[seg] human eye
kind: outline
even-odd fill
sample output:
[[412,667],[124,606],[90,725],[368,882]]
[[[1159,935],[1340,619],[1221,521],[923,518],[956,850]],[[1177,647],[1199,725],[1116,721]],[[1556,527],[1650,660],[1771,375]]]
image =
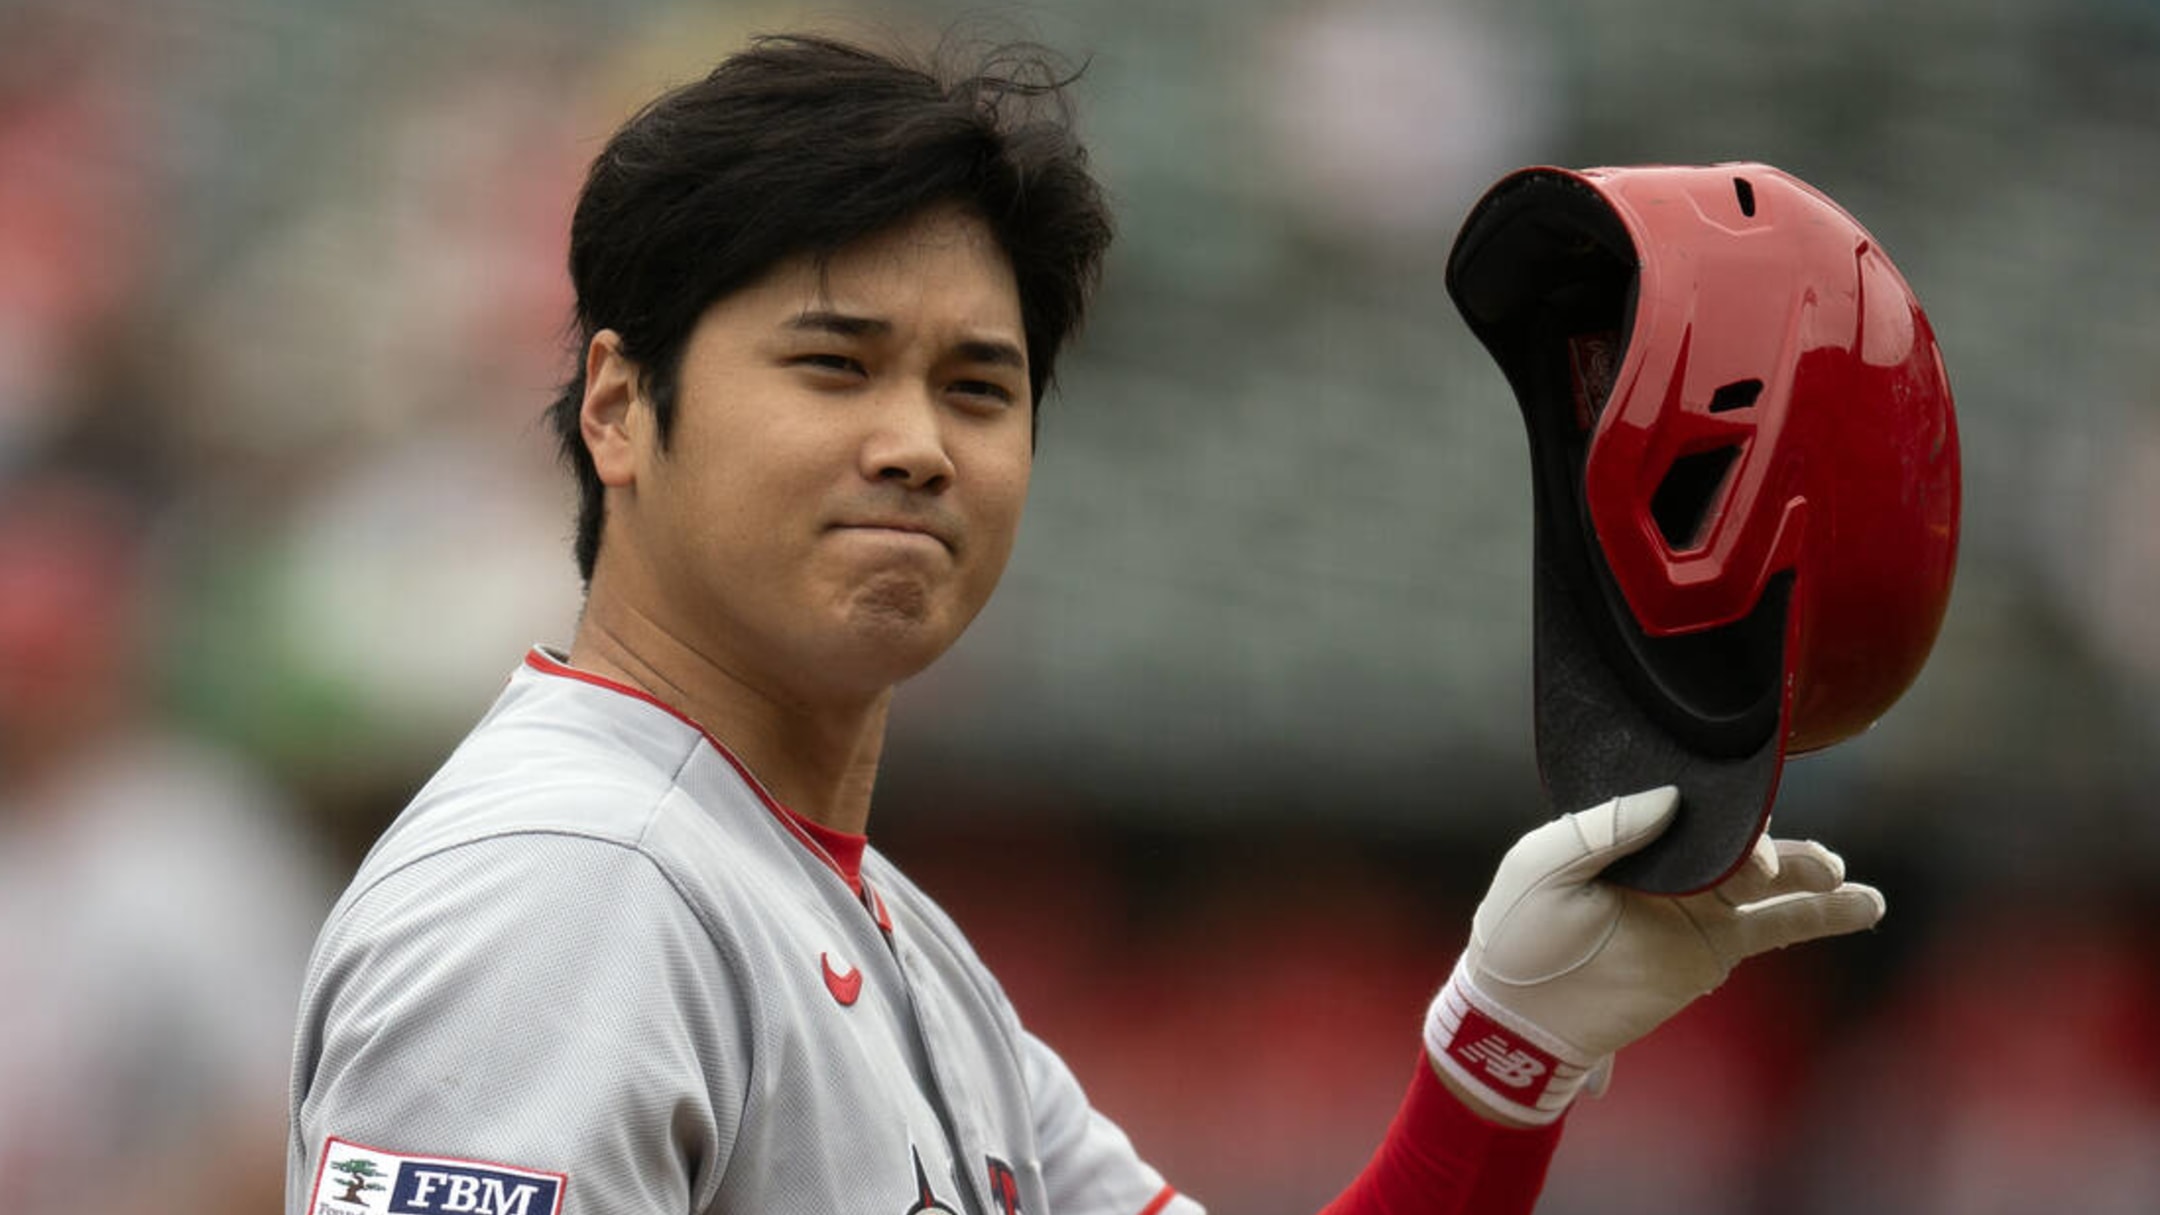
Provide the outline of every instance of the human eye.
[[819,371],[858,376],[865,373],[865,367],[861,361],[851,356],[835,353],[816,352],[794,356],[790,361],[793,365]]
[[963,379],[954,382],[948,390],[967,403],[988,407],[1006,407],[1014,403],[1017,395],[1010,387],[994,381],[979,379]]
[[851,392],[867,382],[869,375],[866,364],[859,357],[831,350],[813,350],[790,355],[784,360],[788,368],[808,390],[822,392]]

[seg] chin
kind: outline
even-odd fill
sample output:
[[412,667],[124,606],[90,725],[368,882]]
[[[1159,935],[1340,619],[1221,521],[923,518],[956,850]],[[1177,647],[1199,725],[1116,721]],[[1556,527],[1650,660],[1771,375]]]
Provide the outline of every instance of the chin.
[[960,630],[951,624],[949,614],[928,610],[892,610],[889,606],[856,604],[829,651],[830,671],[850,671],[865,690],[887,688],[921,672],[951,647]]
[[886,689],[923,671],[950,648],[982,605],[952,580],[912,576],[908,571],[890,570],[856,581],[827,603],[811,646],[826,680],[863,692]]

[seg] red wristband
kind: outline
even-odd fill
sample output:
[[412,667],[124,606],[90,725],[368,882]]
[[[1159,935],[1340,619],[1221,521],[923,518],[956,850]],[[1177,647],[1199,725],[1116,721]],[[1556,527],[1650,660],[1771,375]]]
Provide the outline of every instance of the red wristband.
[[1463,1103],[1443,1085],[1422,1051],[1414,1078],[1388,1132],[1364,1171],[1323,1211],[1323,1215],[1495,1215],[1532,1211],[1563,1125],[1559,1122],[1532,1128],[1509,1128],[1484,1118]]

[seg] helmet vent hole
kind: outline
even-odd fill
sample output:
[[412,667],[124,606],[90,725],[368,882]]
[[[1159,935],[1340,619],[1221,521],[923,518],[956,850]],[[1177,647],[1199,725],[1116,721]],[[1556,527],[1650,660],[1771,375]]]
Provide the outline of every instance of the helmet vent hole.
[[1746,178],[1734,177],[1733,183],[1738,202],[1743,215],[1752,218],[1756,213],[1756,205],[1754,193],[1751,183]]
[[1749,379],[1725,384],[1715,391],[1708,405],[1709,412],[1716,413],[1747,408],[1754,405],[1762,392],[1764,385],[1760,379]]
[[1740,450],[1736,445],[1683,456],[1675,460],[1652,498],[1651,511],[1654,520],[1669,547],[1677,552],[1695,547],[1700,543],[1709,512]]

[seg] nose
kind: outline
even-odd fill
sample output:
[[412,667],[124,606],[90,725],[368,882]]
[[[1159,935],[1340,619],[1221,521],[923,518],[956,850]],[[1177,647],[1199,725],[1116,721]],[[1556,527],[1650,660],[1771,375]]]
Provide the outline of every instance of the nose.
[[863,475],[872,480],[897,483],[911,489],[939,494],[951,484],[955,469],[947,448],[936,402],[920,392],[896,392],[877,409],[875,423],[862,443],[861,462]]

